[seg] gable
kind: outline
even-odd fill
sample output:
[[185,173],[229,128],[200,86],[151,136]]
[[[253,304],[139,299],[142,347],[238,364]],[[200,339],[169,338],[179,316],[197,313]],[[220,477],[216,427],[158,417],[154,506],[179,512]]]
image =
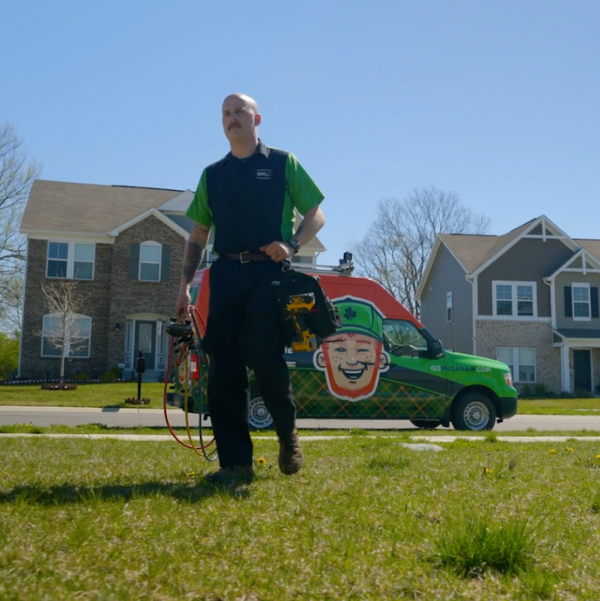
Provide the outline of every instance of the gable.
[[144,212],[161,204],[179,194],[180,191],[157,189],[70,183],[41,180],[34,180],[21,223],[21,232],[28,234],[36,231],[65,233],[72,232],[98,234],[104,234]]

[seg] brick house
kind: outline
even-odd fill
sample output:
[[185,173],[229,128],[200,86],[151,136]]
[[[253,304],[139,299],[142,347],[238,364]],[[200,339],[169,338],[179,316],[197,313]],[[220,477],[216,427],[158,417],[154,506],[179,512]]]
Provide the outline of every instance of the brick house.
[[437,237],[417,293],[421,306],[421,319],[443,342],[448,349],[499,359],[510,365],[517,387],[522,391],[577,392],[600,393],[600,322],[597,292],[600,286],[600,240],[573,239],[543,215],[501,236],[489,236],[442,234]]
[[[82,312],[76,316],[79,334],[77,344],[70,347],[66,367],[66,378],[85,373],[94,378],[114,368],[122,368],[124,377],[132,377],[137,354],[141,350],[146,360],[146,380],[158,379],[164,375],[167,359],[167,339],[165,325],[173,314],[177,297],[185,244],[194,223],[184,215],[193,197],[192,191],[84,184],[36,180],[32,187],[20,227],[28,240],[19,376],[26,378],[57,378],[61,351],[50,343],[57,331],[57,315],[49,312],[40,284],[66,280],[77,281],[76,292],[88,299]],[[297,262],[314,263],[318,254],[325,250],[317,238],[294,258]],[[205,259],[210,262],[212,245],[210,239]]]

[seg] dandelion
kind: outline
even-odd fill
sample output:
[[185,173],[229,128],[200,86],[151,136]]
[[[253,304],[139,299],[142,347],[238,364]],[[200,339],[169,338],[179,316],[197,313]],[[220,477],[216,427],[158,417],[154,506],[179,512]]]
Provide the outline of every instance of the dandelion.
[[488,468],[485,468],[484,472],[487,476],[488,475],[492,473],[492,470]]
[[569,447],[568,449],[567,447],[567,452],[571,452],[570,453],[574,452],[574,449]]
[[555,450],[554,449],[550,449],[549,453],[550,452],[552,454],[556,453],[555,452]]
[[187,473],[187,476],[190,477],[195,476],[195,472],[193,471],[191,471]]
[[264,466],[266,464],[266,460],[262,457],[260,457],[256,459],[256,464],[260,466]]
[[598,454],[594,457],[597,459],[600,459],[600,454]]

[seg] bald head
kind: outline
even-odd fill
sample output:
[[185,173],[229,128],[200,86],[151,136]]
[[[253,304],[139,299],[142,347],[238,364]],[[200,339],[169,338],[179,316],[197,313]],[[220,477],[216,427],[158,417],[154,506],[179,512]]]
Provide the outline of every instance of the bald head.
[[226,97],[223,103],[223,107],[228,104],[232,101],[238,104],[241,102],[255,114],[259,114],[259,108],[257,102],[252,98],[244,94],[236,93],[230,95]]
[[255,100],[248,96],[243,94],[231,94],[224,99],[222,107],[222,119],[224,132],[230,143],[233,155],[239,157],[248,156],[253,153],[258,143],[258,127],[261,122],[261,117],[258,106]]

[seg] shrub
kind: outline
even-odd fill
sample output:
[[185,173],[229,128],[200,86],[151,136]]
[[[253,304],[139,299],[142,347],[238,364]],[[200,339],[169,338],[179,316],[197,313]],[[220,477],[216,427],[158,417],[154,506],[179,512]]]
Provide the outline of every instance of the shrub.
[[0,332],[0,379],[11,379],[18,369],[19,343],[18,339],[9,337],[7,334]]
[[73,376],[73,380],[80,381],[85,381],[90,380],[90,378],[89,374],[82,372],[84,373],[80,373]]
[[121,379],[122,375],[121,369],[115,367],[102,374],[101,374],[99,379],[102,381],[110,381],[117,380]]

